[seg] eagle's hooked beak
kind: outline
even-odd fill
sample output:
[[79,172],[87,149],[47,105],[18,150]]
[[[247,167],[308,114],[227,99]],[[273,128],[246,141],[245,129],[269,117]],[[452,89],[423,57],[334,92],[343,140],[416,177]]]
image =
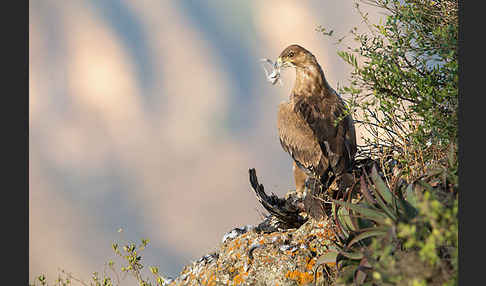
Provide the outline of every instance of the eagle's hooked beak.
[[274,69],[278,69],[279,71],[284,68],[292,67],[296,67],[295,66],[292,62],[288,61],[286,61],[284,62],[281,57],[278,57],[274,65]]

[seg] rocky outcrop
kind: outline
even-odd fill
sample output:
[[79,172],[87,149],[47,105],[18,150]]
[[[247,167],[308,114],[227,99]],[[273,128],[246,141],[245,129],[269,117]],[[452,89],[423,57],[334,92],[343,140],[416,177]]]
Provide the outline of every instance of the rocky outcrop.
[[171,280],[167,285],[317,285],[328,285],[335,273],[335,259],[326,259],[335,240],[332,220],[326,216],[320,219],[312,219],[305,211],[305,200],[296,196],[296,193],[289,193],[284,198],[280,198],[273,194],[269,196],[265,193],[263,185],[259,184],[254,170],[250,169],[250,184],[255,192],[257,199],[270,214],[257,226],[249,225],[234,229],[224,235],[221,243],[215,251],[206,255],[186,266],[177,278]]
[[259,231],[257,227],[249,226],[238,228],[224,235],[222,242],[216,251],[205,256],[185,267],[178,277],[168,285],[315,285],[316,279],[319,285],[326,285],[325,281],[334,274],[334,263],[321,264],[319,258],[325,256],[332,244],[334,237],[330,227],[331,222],[326,219],[318,221],[311,219],[298,228],[267,233]]

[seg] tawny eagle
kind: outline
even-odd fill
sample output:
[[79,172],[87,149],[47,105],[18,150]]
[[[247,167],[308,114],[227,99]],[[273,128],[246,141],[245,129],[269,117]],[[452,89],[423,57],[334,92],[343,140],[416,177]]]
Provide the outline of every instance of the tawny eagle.
[[328,83],[319,64],[313,54],[299,45],[291,45],[283,50],[275,63],[273,72],[269,75],[269,79],[274,85],[279,79],[281,69],[288,67],[295,67],[296,79],[288,101],[284,101],[279,105],[277,123],[281,146],[294,159],[294,176],[297,192],[303,192],[305,188],[305,183],[308,178],[313,178],[319,180],[323,186],[328,186],[331,178],[338,178],[349,171],[353,163],[354,157],[357,150],[354,124],[352,116],[346,113],[346,105],[338,93]]

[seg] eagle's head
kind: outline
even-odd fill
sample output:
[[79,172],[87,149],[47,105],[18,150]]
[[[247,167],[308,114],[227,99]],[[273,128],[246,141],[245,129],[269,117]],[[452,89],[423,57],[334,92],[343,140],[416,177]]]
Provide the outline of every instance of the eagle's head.
[[264,68],[267,78],[273,85],[280,81],[281,71],[285,68],[292,67],[297,70],[297,74],[302,73],[313,73],[317,76],[322,75],[321,69],[314,55],[310,52],[301,46],[296,44],[292,44],[284,49],[274,63],[268,59],[262,59],[261,61],[272,64],[273,68],[272,72],[269,74],[267,70]]
[[296,68],[298,70],[303,70],[311,68],[314,70],[318,71],[320,68],[318,64],[314,55],[310,52],[301,46],[296,44],[292,44],[284,49],[274,63],[267,59],[263,60],[273,64],[273,70],[271,74],[267,74],[267,80],[275,84],[280,78],[280,73],[282,69],[290,67]]
[[276,63],[276,67],[279,68],[292,67],[299,68],[303,68],[311,64],[315,63],[315,59],[314,55],[304,48],[296,44],[294,44],[285,48],[281,53],[277,59]]

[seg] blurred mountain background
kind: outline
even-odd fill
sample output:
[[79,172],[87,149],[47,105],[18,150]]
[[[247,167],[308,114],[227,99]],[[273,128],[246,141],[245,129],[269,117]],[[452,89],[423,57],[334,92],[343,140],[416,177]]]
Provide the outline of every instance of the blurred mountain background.
[[55,278],[60,267],[86,280],[95,271],[102,271],[105,262],[114,256],[110,245],[115,241],[150,239],[149,247],[143,256],[143,265],[157,265],[162,273],[175,277],[185,265],[209,252],[220,243],[223,234],[235,227],[260,222],[257,203],[248,183],[248,168],[254,167],[267,191],[282,195],[293,187],[291,158],[281,149],[277,133],[276,116],[278,103],[288,98],[295,76],[293,71],[284,71],[283,86],[273,86],[266,81],[259,59],[268,58],[274,60],[287,45],[297,43],[314,52],[331,86],[346,84],[351,69],[338,57],[336,41],[315,30],[319,25],[334,30],[335,34],[349,36],[344,42],[352,43],[348,31],[355,26],[364,27],[352,1],[145,1],[70,1],[34,0],[29,3],[29,280],[42,273]]

